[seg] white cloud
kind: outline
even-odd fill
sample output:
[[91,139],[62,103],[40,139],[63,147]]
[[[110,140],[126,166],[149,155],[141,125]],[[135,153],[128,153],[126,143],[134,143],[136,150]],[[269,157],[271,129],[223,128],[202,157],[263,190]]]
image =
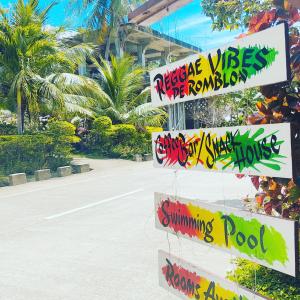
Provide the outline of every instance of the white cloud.
[[58,30],[59,27],[53,26],[49,24],[47,24],[43,26],[43,30],[46,31],[48,31],[49,32]]

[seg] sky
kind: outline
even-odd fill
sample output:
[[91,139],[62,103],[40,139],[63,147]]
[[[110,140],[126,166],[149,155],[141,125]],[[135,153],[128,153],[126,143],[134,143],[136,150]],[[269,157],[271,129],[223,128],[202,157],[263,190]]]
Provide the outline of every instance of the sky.
[[[172,14],[164,18],[155,24],[152,25],[152,28],[161,32],[198,47],[204,50],[212,49],[226,44],[234,40],[240,33],[240,31],[224,31],[220,32],[211,30],[211,20],[203,14],[200,4],[201,0],[194,0],[194,1],[178,10]],[[70,15],[70,10],[67,5],[68,0],[57,0],[58,4],[51,10],[48,21],[49,25],[55,26],[59,26],[63,25],[67,28],[71,29],[75,29],[80,26],[84,26],[84,17],[79,18],[71,14]],[[5,7],[10,8],[16,0],[0,0],[0,4]],[[40,0],[40,2],[43,7],[50,3],[52,0]]]
[[200,0],[195,0],[183,7],[172,14],[164,18],[152,26],[152,28],[166,34],[184,41],[193,45],[201,48],[204,50],[212,49],[230,42],[234,40],[241,32],[240,30],[230,31],[212,31],[211,27],[212,23],[211,19],[203,14],[201,6]]

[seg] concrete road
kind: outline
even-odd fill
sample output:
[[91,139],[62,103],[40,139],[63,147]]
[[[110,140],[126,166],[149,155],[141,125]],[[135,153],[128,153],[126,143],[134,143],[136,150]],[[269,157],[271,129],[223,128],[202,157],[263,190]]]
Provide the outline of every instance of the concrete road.
[[181,257],[188,261],[222,276],[232,267],[229,255],[205,246],[182,239],[155,229],[154,224],[153,191],[159,191],[211,201],[220,200],[226,204],[225,199],[237,199],[254,192],[248,179],[238,180],[234,175],[183,171],[177,173],[170,170],[154,169],[151,162],[138,163],[119,160],[88,160],[94,171],[65,178],[57,178],[42,182],[35,182],[20,186],[0,188],[0,300],[109,300],[113,299],[136,300],[171,300],[176,298],[158,286],[157,252],[159,248]]

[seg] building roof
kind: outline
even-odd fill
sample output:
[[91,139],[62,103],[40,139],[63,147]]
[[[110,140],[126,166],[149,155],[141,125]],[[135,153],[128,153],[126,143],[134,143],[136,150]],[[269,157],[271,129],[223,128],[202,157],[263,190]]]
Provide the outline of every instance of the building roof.
[[169,36],[161,33],[155,30],[134,24],[129,23],[122,25],[122,28],[126,34],[126,44],[130,43],[131,44],[141,45],[147,47],[146,58],[150,59],[155,56],[160,57],[162,52],[170,53],[174,56],[179,58],[188,56],[189,55],[201,52],[201,49],[197,47]]
[[138,7],[128,15],[129,22],[134,23],[139,25],[148,26],[154,23],[178,9],[193,1],[191,0],[148,0],[142,5]]
[[[121,25],[120,33],[124,50],[138,58],[140,49],[142,47],[143,54],[147,62],[164,59],[166,59],[169,54],[173,57],[177,59],[183,58],[189,55],[201,52],[201,49],[197,47],[149,28],[134,24],[129,23]],[[65,33],[59,37],[71,46],[73,46],[84,42],[84,33],[72,31]],[[95,48],[100,52],[104,52],[105,45],[99,45]],[[115,44],[111,43],[111,49],[116,54]]]

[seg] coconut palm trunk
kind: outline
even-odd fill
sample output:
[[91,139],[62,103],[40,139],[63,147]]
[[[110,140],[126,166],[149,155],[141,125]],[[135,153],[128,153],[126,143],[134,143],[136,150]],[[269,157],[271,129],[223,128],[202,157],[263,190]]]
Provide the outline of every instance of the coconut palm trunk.
[[112,28],[110,28],[107,38],[105,50],[105,60],[108,60],[110,52],[110,48],[112,33]]
[[23,134],[23,125],[22,108],[22,99],[21,90],[19,86],[17,89],[17,124],[18,134]]

